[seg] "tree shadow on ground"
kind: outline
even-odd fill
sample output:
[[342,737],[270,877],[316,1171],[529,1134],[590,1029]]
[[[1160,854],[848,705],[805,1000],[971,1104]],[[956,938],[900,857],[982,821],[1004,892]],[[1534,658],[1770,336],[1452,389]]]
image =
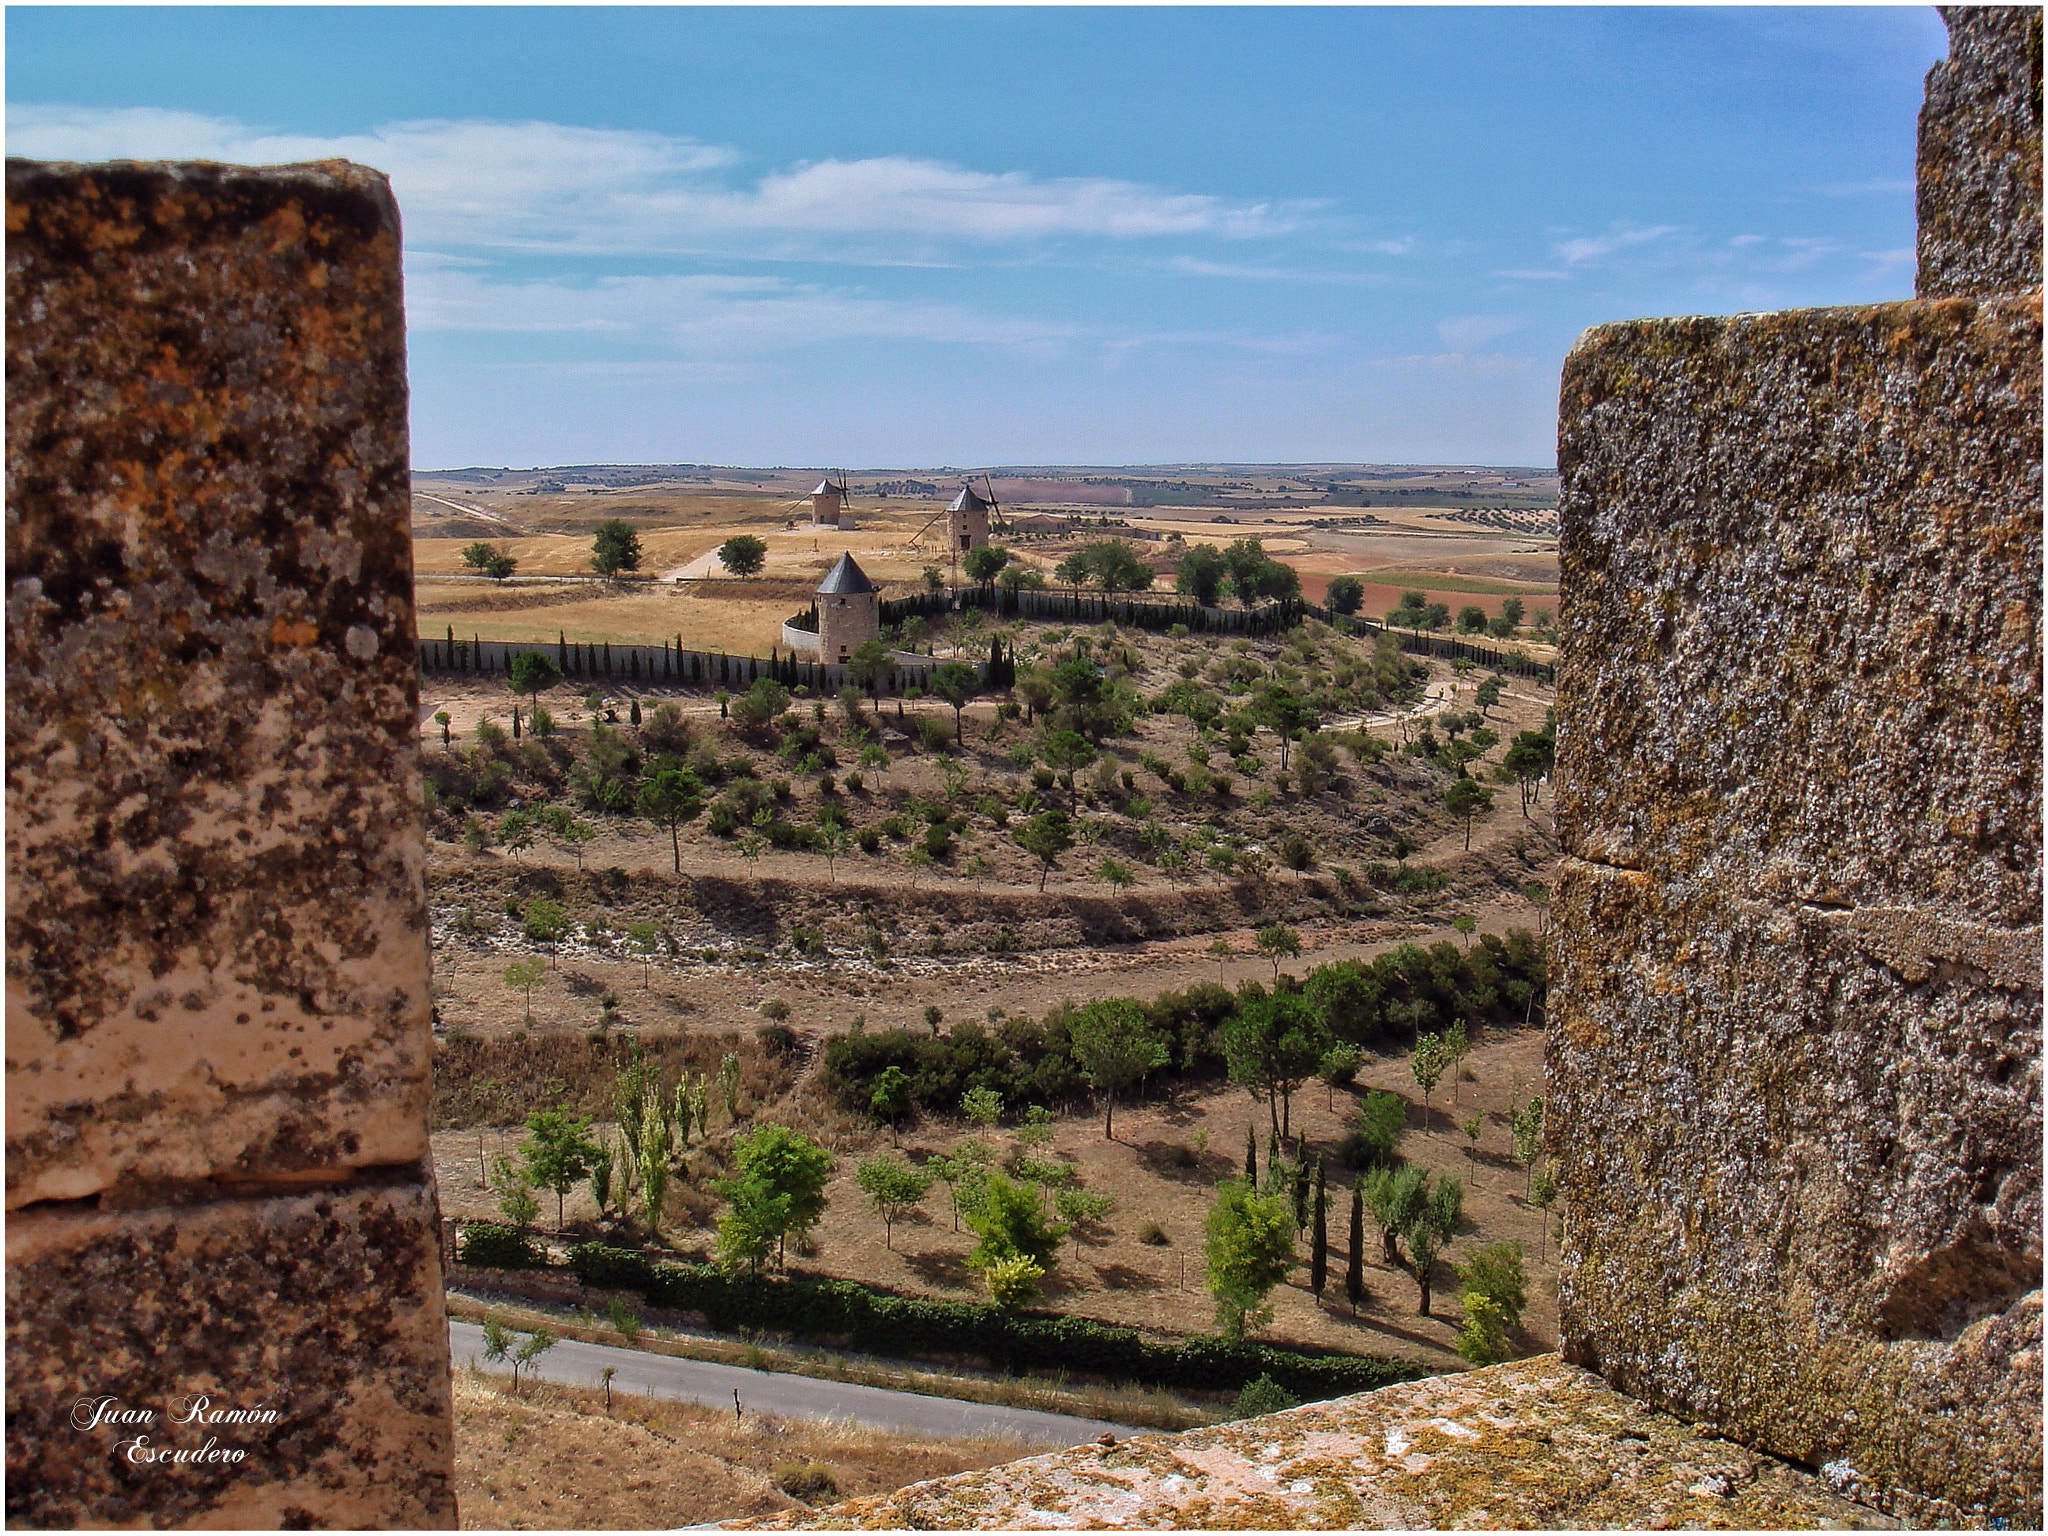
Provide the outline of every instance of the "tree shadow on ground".
[[1117,1263],[1093,1266],[1098,1283],[1105,1289],[1115,1291],[1158,1291],[1164,1289],[1164,1282],[1154,1275]]
[[1212,1150],[1199,1153],[1185,1143],[1156,1139],[1131,1144],[1150,1172],[1182,1184],[1214,1184],[1236,1166],[1232,1160]]
[[979,1277],[965,1263],[962,1255],[942,1248],[904,1256],[907,1265],[924,1283],[951,1289],[965,1290],[974,1289]]

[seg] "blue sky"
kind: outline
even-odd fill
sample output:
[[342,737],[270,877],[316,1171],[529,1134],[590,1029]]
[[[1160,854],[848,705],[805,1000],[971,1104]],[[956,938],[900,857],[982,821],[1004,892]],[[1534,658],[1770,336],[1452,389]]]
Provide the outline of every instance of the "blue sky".
[[1580,329],[1612,318],[1863,302],[1912,292],[1914,125],[1925,71],[1946,49],[1931,8],[1615,9],[122,9],[10,7],[6,14],[8,152],[49,158],[182,157],[272,161],[342,154],[390,172],[405,216],[415,466],[613,461],[890,465],[1208,460],[1552,463],[1558,364]]

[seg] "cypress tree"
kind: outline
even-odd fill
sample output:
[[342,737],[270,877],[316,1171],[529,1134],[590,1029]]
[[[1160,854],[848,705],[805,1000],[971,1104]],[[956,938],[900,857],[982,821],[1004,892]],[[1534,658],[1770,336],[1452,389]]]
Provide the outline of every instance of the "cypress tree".
[[1292,1178],[1291,1199],[1298,1234],[1305,1232],[1310,1225],[1310,1174],[1306,1159],[1305,1149],[1298,1139]]
[[1248,1123],[1246,1135],[1245,1160],[1245,1177],[1248,1184],[1254,1191],[1257,1187],[1257,1163],[1255,1129],[1253,1123]]
[[1269,1184],[1279,1176],[1281,1162],[1278,1132],[1269,1130],[1267,1153],[1267,1177]]
[[1351,1205],[1351,1215],[1346,1278],[1346,1296],[1355,1319],[1360,1302],[1365,1298],[1365,1286],[1363,1272],[1364,1241],[1363,1237],[1364,1215],[1362,1180],[1354,1178]]
[[566,642],[565,631],[558,630],[558,669],[565,674],[568,672],[568,648]]
[[635,682],[639,680],[640,674],[638,648],[636,648],[629,652],[629,678]]
[[643,722],[641,706],[638,699],[634,698],[630,705],[630,723],[636,727],[640,726]]
[[603,665],[605,676],[609,679],[613,674],[613,660],[609,640],[603,643]]
[[1311,1291],[1320,1299],[1327,1285],[1327,1199],[1325,1159],[1319,1155],[1316,1170],[1314,1196],[1311,1265]]

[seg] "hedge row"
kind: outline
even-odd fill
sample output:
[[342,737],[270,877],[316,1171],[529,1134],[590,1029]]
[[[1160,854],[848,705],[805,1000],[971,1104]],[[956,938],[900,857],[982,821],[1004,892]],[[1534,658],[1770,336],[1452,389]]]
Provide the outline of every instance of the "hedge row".
[[572,1249],[570,1263],[583,1283],[604,1289],[638,1289],[654,1307],[701,1312],[720,1331],[761,1330],[883,1354],[976,1358],[1005,1371],[1065,1369],[1158,1386],[1214,1391],[1235,1390],[1264,1374],[1305,1401],[1367,1391],[1430,1374],[1420,1365],[1378,1357],[1303,1354],[1254,1343],[1198,1335],[1165,1345],[1130,1330],[1079,1317],[1008,1313],[989,1305],[898,1296],[845,1280],[749,1279],[708,1266],[651,1262],[640,1255],[590,1242]]
[[491,1222],[466,1222],[460,1229],[461,1240],[459,1262],[467,1266],[507,1270],[547,1267],[547,1258],[524,1229]]

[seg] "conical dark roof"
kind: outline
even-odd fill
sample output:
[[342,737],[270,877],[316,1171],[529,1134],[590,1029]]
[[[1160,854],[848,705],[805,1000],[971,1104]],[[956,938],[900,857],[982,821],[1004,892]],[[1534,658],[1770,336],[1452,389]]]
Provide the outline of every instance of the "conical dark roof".
[[971,487],[963,485],[959,494],[949,506],[947,510],[951,512],[988,510],[993,504],[979,496]]
[[841,595],[878,592],[878,588],[865,574],[849,553],[842,553],[816,590],[819,595]]

